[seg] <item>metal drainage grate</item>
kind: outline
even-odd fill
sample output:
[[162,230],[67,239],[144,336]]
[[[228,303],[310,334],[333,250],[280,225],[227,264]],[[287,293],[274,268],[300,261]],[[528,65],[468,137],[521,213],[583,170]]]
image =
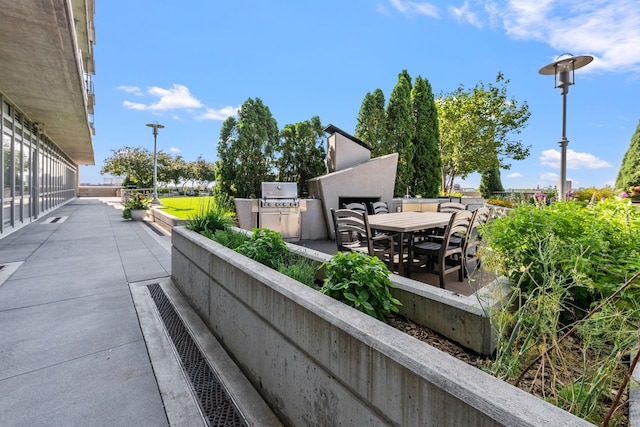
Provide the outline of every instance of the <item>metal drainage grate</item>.
[[165,236],[165,234],[161,231],[151,222],[147,221],[143,221],[144,224],[146,225],[159,236]]
[[183,368],[188,375],[193,389],[198,397],[201,408],[211,426],[231,427],[240,426],[247,427],[246,423],[213,372],[169,300],[159,284],[153,284],[147,286],[173,343],[181,359]]
[[62,223],[69,217],[67,216],[63,216],[61,217],[50,217],[45,219],[42,223],[45,224],[51,224]]

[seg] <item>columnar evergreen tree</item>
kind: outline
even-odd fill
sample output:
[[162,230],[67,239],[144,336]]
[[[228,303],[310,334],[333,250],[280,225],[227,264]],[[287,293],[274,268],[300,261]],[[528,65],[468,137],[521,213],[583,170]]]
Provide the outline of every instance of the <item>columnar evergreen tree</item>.
[[[369,93],[366,94],[359,113],[355,131],[355,136],[375,148],[380,147],[385,139],[386,127],[386,122],[385,99],[382,90],[376,89],[373,94]],[[374,154],[379,154],[375,150]]]
[[413,183],[414,170],[413,165],[415,150],[413,143],[415,131],[415,120],[411,100],[411,79],[407,71],[403,70],[398,77],[398,81],[391,94],[387,108],[386,132],[385,139],[380,146],[380,155],[398,153],[398,165],[394,193],[397,195],[401,195],[408,191]]
[[261,188],[260,184],[265,181],[272,181],[275,177],[275,153],[279,140],[279,134],[276,120],[272,116],[268,107],[264,105],[259,98],[253,99],[249,98],[240,108],[238,114],[238,119],[230,117],[223,123],[218,146],[218,157],[220,161],[217,165],[217,178],[219,190],[234,197],[251,198],[256,198],[260,196]]
[[640,120],[634,134],[631,139],[631,143],[623,158],[621,166],[616,180],[615,189],[618,191],[629,191],[630,187],[640,186]]
[[439,135],[437,110],[431,86],[427,79],[417,76],[411,93],[411,97],[415,119],[415,133],[413,141],[415,152],[413,161],[414,173],[412,188],[414,193],[431,198],[439,196],[441,182],[441,161],[439,147]]
[[293,124],[286,124],[280,134],[279,157],[276,161],[279,181],[297,182],[298,191],[300,195],[304,196],[308,195],[307,181],[312,178],[326,173],[325,157],[326,157],[324,129],[318,116],[314,116],[309,120]]
[[482,197],[487,199],[491,198],[494,192],[504,192],[504,188],[501,181],[500,170],[499,168],[492,168],[482,174],[479,189]]

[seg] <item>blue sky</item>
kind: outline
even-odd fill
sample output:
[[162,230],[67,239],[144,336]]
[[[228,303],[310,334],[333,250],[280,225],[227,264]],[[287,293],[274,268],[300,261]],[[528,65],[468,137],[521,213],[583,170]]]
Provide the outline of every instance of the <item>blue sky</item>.
[[[215,162],[221,125],[247,98],[259,98],[268,106],[279,127],[319,116],[324,125],[331,123],[352,134],[365,93],[381,88],[387,101],[403,68],[415,79],[419,74],[430,82],[435,95],[454,91],[460,85],[470,88],[480,82],[493,83],[499,71],[509,79],[509,96],[528,103],[532,117],[518,138],[531,147],[530,157],[513,163],[511,169],[501,171],[504,188],[554,187],[559,175],[562,99],[553,77],[540,75],[537,71],[564,53],[594,55],[594,62],[577,71],[567,99],[568,177],[576,188],[613,184],[640,117],[640,11],[635,0],[540,0],[417,2],[398,0],[248,1],[201,1],[133,0],[96,1],[95,90],[96,94],[94,147],[96,165],[80,167],[81,183],[103,183],[100,167],[114,148],[143,146],[153,151],[153,135],[145,124],[156,121],[164,125],[158,136],[156,148],[194,160],[200,155]],[[478,187],[479,174],[457,181],[464,187]]]

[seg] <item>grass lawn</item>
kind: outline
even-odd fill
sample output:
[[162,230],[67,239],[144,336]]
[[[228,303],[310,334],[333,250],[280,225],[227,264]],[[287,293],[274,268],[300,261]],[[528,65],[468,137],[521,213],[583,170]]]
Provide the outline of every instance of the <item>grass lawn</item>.
[[198,213],[201,209],[206,208],[209,203],[214,203],[212,197],[176,197],[160,198],[161,203],[163,206],[163,211],[176,217],[184,219],[188,219]]

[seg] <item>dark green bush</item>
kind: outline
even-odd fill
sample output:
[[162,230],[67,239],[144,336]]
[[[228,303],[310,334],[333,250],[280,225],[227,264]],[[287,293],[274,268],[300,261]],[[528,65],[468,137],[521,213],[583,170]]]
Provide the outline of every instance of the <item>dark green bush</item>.
[[277,270],[279,264],[283,262],[289,252],[288,247],[278,232],[264,228],[252,229],[252,234],[251,238],[238,247],[236,251],[269,267]]
[[366,254],[357,252],[349,252],[345,253],[339,252],[323,264],[326,269],[326,277],[321,292],[377,319],[386,322],[385,316],[391,312],[398,312],[398,307],[401,303],[391,295],[390,289],[395,287],[389,277],[390,273],[386,266],[379,258],[370,256]]

